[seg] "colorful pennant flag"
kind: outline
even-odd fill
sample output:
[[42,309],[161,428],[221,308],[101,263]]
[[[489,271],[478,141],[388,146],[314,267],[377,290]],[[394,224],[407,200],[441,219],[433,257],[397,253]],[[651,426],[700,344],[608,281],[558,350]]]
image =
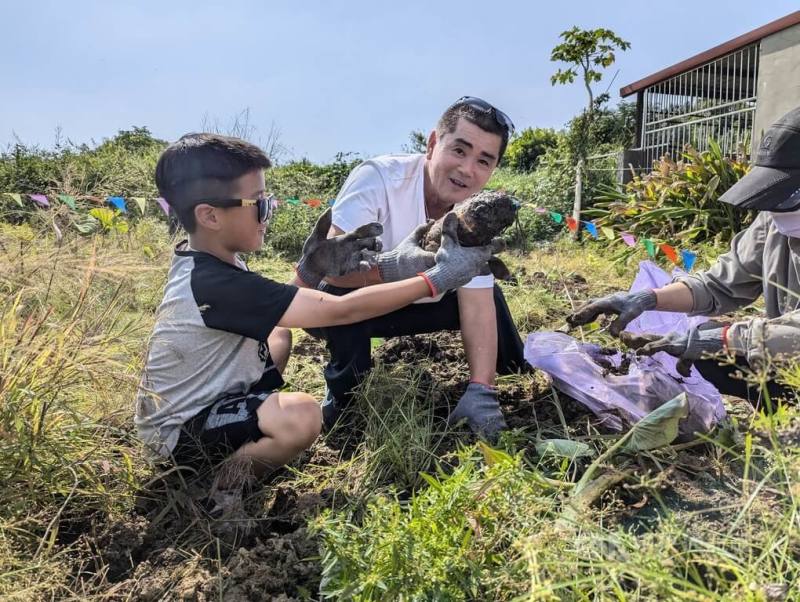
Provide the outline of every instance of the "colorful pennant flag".
[[563,222],[563,215],[559,213],[550,211],[549,215],[554,222],[560,224]]
[[123,197],[115,196],[111,196],[106,199],[107,203],[113,206],[122,212],[127,212],[127,208]]
[[165,215],[169,215],[170,211],[170,207],[168,203],[161,197],[160,197],[156,199],[156,201],[159,205],[165,214]]
[[316,208],[321,206],[321,200],[319,199],[306,199],[308,200],[304,201],[308,206]]
[[691,271],[695,263],[697,257],[695,253],[691,251],[687,250],[681,250],[681,254],[683,261],[684,268],[687,272]]
[[615,239],[615,235],[614,231],[611,227],[603,226],[601,229],[603,233],[606,237],[609,240],[613,240]]
[[543,214],[548,213],[548,210],[545,208],[538,207],[534,209],[536,213]]
[[335,204],[335,200],[337,199],[329,199],[328,202],[328,206],[333,206]]
[[29,197],[35,202],[39,205],[43,207],[49,207],[49,201],[46,195],[42,194],[30,194]]
[[652,240],[648,239],[644,239],[643,242],[649,256],[655,259],[656,253],[656,248],[655,244]]
[[139,209],[141,214],[144,215],[146,211],[146,199],[143,197],[132,197],[132,199],[136,204]]
[[583,222],[586,230],[588,231],[593,238],[597,239],[599,238],[598,233],[598,231],[596,225],[592,222]]
[[672,263],[677,264],[678,262],[678,258],[676,250],[670,245],[663,242],[660,246],[661,250],[665,255]]
[[575,218],[571,216],[567,216],[566,218],[566,222],[567,226],[570,231],[575,232],[578,230],[578,223],[576,219],[575,221]]
[[635,236],[631,234],[623,231],[620,235],[622,240],[627,246],[632,247],[636,246],[636,240]]
[[300,202],[299,198],[287,198],[286,201],[288,204],[295,205],[295,206],[300,204]]
[[73,196],[64,194],[60,194],[56,196],[59,200],[59,201],[68,206],[70,209],[75,210],[76,206],[75,198]]

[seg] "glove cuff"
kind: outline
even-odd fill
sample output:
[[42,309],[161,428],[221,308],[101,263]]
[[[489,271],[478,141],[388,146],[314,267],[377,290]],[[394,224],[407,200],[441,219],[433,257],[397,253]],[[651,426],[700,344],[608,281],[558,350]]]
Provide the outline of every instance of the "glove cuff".
[[324,276],[310,269],[303,258],[297,265],[295,269],[297,275],[300,280],[310,288],[317,288],[323,277]]
[[400,280],[398,265],[399,254],[396,249],[378,255],[376,259],[376,263],[380,275],[383,282],[394,282]]
[[657,306],[657,296],[653,288],[633,292],[632,297],[642,304],[640,305],[644,311],[654,310]]

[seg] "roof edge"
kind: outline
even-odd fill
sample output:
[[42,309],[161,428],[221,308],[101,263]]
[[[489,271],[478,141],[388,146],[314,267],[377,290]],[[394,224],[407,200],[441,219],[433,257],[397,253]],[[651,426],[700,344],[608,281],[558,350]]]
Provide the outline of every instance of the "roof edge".
[[711,61],[766,37],[800,23],[800,9],[785,16],[689,58],[632,83],[620,88],[620,96],[624,98],[652,85]]

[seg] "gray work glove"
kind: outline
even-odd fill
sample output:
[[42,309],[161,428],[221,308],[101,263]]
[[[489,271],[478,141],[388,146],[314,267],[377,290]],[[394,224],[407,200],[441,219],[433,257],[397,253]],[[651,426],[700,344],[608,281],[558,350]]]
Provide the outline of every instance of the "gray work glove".
[[470,429],[475,433],[491,441],[495,441],[501,431],[506,430],[507,426],[498,402],[495,388],[479,383],[470,383],[448,419],[448,424],[452,426],[466,420]]
[[610,323],[609,332],[617,338],[627,325],[645,311],[656,309],[657,298],[655,293],[651,288],[633,293],[615,293],[599,299],[590,300],[567,318],[567,322],[573,327],[587,324],[595,321],[600,314],[618,314],[617,318]]
[[435,254],[420,247],[420,243],[433,224],[434,220],[430,220],[419,226],[394,249],[377,256],[377,265],[383,282],[393,282],[413,277],[435,265]]
[[445,217],[443,222],[441,244],[435,255],[436,264],[423,273],[434,290],[432,296],[453,289],[461,287],[477,275],[485,275],[491,273],[487,262],[492,255],[495,244],[476,247],[463,247],[458,243],[457,228],[458,222],[455,213],[450,212]]
[[318,219],[312,232],[303,245],[302,256],[296,268],[298,277],[309,287],[315,288],[325,276],[341,276],[354,271],[366,271],[375,265],[375,257],[381,249],[381,241],[376,238],[383,233],[383,228],[380,223],[374,222],[358,227],[354,231],[330,238],[326,238],[331,225],[331,208],[328,208]]
[[658,352],[665,352],[679,359],[676,369],[684,378],[689,376],[693,362],[707,355],[712,355],[723,350],[724,346],[723,335],[724,329],[715,322],[710,325],[703,324],[692,328],[685,332],[671,332],[666,335],[638,334],[623,332],[620,338],[627,346],[636,350],[637,355],[652,355]]

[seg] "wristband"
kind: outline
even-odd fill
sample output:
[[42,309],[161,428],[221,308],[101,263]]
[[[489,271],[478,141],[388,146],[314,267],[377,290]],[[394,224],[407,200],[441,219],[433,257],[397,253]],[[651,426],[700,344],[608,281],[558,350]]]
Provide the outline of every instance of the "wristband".
[[417,275],[422,277],[428,286],[430,290],[430,296],[435,297],[438,293],[434,285],[428,276],[425,273],[421,272]]
[[726,324],[722,330],[722,344],[724,352],[728,355],[730,355],[730,351],[728,345],[728,332],[730,328],[731,324]]

